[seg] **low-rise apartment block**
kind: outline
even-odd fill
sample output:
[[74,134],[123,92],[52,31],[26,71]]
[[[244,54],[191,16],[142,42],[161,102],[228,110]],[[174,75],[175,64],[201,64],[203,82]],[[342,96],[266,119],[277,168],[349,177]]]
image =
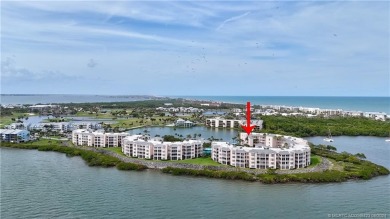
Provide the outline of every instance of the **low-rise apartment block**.
[[175,122],[175,126],[182,127],[191,127],[195,125],[194,123],[188,120],[179,119]]
[[196,158],[202,156],[203,146],[202,147],[203,142],[198,140],[187,140],[180,142],[164,142],[161,138],[157,138],[149,139],[141,135],[131,135],[133,136],[128,136],[123,139],[122,151],[125,155],[133,157],[148,159],[159,160],[180,160]]
[[226,142],[212,142],[212,159],[219,163],[236,167],[259,169],[288,169],[303,168],[310,165],[310,148],[306,140],[289,136],[285,136],[262,133],[253,133],[249,136],[245,133],[240,133],[240,138],[243,144],[247,145],[250,147],[232,145]]
[[[243,125],[246,125],[246,120],[239,120],[229,119],[217,118],[213,118],[211,119],[206,119],[206,125],[207,127],[224,128],[240,128],[242,124]],[[263,127],[263,121],[261,120],[252,120],[250,124],[255,126],[254,131],[260,131]]]
[[103,131],[93,131],[85,129],[79,129],[72,131],[72,143],[76,145],[82,146],[103,147],[118,147],[122,146],[122,142],[125,137],[129,135],[129,133],[106,133]]
[[25,142],[30,140],[30,132],[26,130],[14,129],[0,129],[0,140],[4,142],[10,142],[14,143]]

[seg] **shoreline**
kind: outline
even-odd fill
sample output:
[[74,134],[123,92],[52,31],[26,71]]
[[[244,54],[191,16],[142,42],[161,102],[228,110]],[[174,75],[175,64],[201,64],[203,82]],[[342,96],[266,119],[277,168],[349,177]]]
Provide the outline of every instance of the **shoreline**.
[[[68,156],[80,156],[90,166],[115,167],[120,170],[134,170],[141,171],[147,169],[157,170],[167,174],[178,175],[184,175],[214,178],[253,181],[269,184],[296,182],[303,183],[344,182],[350,180],[367,180],[382,175],[389,175],[390,171],[384,167],[367,161],[357,160],[351,160],[352,163],[348,165],[349,170],[337,170],[329,159],[324,151],[319,151],[326,156],[321,156],[322,160],[320,164],[310,168],[306,168],[290,170],[265,170],[245,169],[226,166],[215,166],[169,162],[160,162],[127,157],[112,151],[102,149],[70,146],[66,146],[63,141],[60,146],[58,142],[39,145],[39,141],[38,144],[2,144],[0,147],[22,149],[34,149],[40,151],[52,151],[66,154]],[[361,163],[368,169],[363,169],[355,172]],[[339,155],[338,153],[332,152],[331,156]],[[351,168],[354,171],[350,172]],[[352,159],[352,157],[347,158]]]
[[[60,105],[73,104],[101,104],[118,103],[122,103],[142,101],[165,100],[167,101],[181,99],[188,101],[193,101],[209,103],[216,103],[236,105],[241,105],[245,106],[245,100],[244,103],[240,102],[227,101],[204,99],[200,99],[199,100],[199,96],[193,96],[194,99],[188,99],[192,96],[166,96],[144,95],[97,95],[55,94],[0,94],[3,96],[52,96],[56,95],[75,96],[88,96],[99,97],[120,98],[130,98],[135,100],[121,101],[113,101],[83,102],[54,102],[28,103],[3,103],[0,105],[25,105],[48,104],[56,104]],[[348,112],[376,113],[384,113],[390,117],[390,111],[371,111],[356,109],[349,109],[344,107],[332,108],[325,108],[313,105],[297,104],[298,105],[275,104],[267,103],[269,104],[261,103],[262,104],[253,103],[253,106],[270,107],[268,106],[277,107],[294,107],[313,108],[317,108],[323,110],[340,110]],[[201,96],[200,98],[215,97],[235,97],[248,98],[248,102],[252,98],[260,97],[265,98],[317,98],[315,97],[324,98],[390,98],[390,97],[386,96],[361,96],[363,97],[355,96]],[[136,97],[142,97],[142,99],[134,99]]]
[[[344,109],[343,107],[337,108],[339,109],[333,108],[324,108],[316,106],[310,105],[311,106],[301,105],[296,105],[274,104],[261,104],[253,103],[253,106],[270,107],[270,106],[275,107],[292,107],[313,108],[318,108],[321,110],[338,110],[356,112],[361,112],[366,113],[370,112],[379,113],[385,113],[390,116],[390,112],[374,111],[370,111],[351,109]],[[197,99],[189,99],[185,97],[175,97],[177,98],[181,98],[188,101],[196,101],[214,103],[228,104],[237,105],[241,105],[245,106],[245,103],[236,102],[224,101],[215,100]],[[303,97],[304,98],[317,97],[317,96],[209,96],[212,97],[249,97],[247,98],[256,97],[267,97],[286,98],[284,97],[291,98],[299,98]],[[390,98],[385,96],[379,97],[361,97],[353,96],[349,97],[345,96],[319,96],[318,97],[333,98],[331,97],[338,98]]]

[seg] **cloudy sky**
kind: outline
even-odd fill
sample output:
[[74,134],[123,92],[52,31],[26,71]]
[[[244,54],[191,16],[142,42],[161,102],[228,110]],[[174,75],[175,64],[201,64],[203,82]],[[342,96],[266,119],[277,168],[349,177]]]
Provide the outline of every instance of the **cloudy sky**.
[[162,95],[242,95],[265,96],[269,95],[342,96],[390,96],[389,41],[389,19],[390,3],[386,1],[342,2],[293,2],[249,1],[131,1],[56,1],[6,1],[1,1],[1,93],[37,94],[41,93],[62,94],[139,94]]

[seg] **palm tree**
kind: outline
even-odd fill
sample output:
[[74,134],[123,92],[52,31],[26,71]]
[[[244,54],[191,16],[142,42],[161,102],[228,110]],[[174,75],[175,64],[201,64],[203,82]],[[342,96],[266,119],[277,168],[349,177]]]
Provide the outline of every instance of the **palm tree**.
[[235,136],[232,138],[233,142],[234,143],[237,139],[237,137]]

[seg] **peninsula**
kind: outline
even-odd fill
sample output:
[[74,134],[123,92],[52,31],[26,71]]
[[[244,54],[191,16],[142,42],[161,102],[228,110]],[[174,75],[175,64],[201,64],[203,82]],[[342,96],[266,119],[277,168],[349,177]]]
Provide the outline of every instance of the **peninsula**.
[[[308,136],[326,135],[331,128],[333,136],[342,135],[354,135],[387,136],[390,124],[387,116],[384,120],[374,117],[360,116],[322,111],[314,117],[305,113],[285,115],[283,110],[270,115],[261,112],[271,112],[262,106],[253,106],[252,114],[256,124],[255,132],[248,136],[246,133],[239,133],[241,124],[245,121],[242,114],[243,105],[237,104],[179,99],[162,98],[154,100],[108,103],[79,103],[43,105],[39,107],[26,105],[8,107],[2,106],[1,129],[2,147],[33,149],[62,152],[70,156],[80,156],[91,166],[116,167],[122,170],[158,169],[165,173],[177,175],[188,175],[230,179],[238,179],[268,183],[299,182],[339,182],[351,179],[369,179],[376,176],[389,174],[389,170],[382,166],[374,164],[366,160],[364,154],[337,153],[335,147],[328,145],[314,145],[301,138]],[[229,129],[237,133],[230,144],[228,139],[202,138],[201,133],[184,136],[174,133],[176,129],[190,130],[197,127],[205,126],[210,133],[215,129]],[[171,134],[150,136],[146,130],[137,134],[129,134],[129,129],[152,126],[170,127]],[[29,119],[44,118],[47,120],[33,124],[29,122]]]

